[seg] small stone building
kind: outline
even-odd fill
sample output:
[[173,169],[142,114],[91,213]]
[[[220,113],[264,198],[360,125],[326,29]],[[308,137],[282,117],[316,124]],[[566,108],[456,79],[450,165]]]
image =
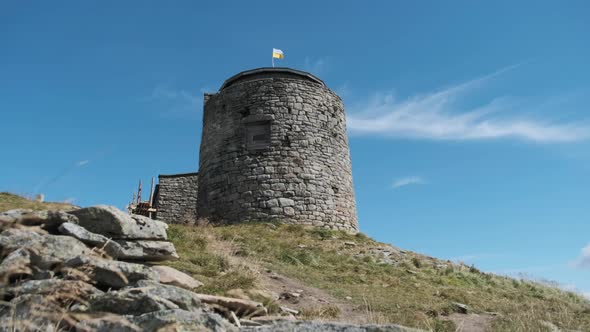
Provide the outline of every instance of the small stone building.
[[313,225],[355,232],[358,228],[344,107],[341,99],[318,78],[306,72],[287,68],[260,68],[242,72],[226,80],[216,94],[205,94],[204,102],[203,125],[198,174],[160,175],[155,197],[158,219],[171,223],[193,218],[205,218],[214,223],[233,223],[276,220],[289,223]]

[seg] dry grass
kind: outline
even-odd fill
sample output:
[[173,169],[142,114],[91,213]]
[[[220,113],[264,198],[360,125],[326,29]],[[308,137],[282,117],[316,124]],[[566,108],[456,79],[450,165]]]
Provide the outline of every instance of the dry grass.
[[[491,327],[491,331],[547,331],[544,321],[565,329],[590,330],[590,303],[577,294],[533,282],[516,280],[482,272],[474,267],[453,264],[409,252],[392,255],[395,264],[384,264],[368,252],[373,248],[385,246],[364,236],[298,226],[258,223],[240,225],[195,227],[174,225],[170,228],[169,234],[182,259],[170,265],[192,274],[205,283],[204,291],[221,295],[234,288],[251,289],[258,286],[258,271],[267,268],[294,279],[301,280],[305,285],[321,289],[338,298],[352,297],[351,304],[366,314],[367,323],[393,323],[436,331],[455,331],[455,325],[444,318],[457,310],[452,302],[465,303],[473,313],[495,312],[499,314]],[[327,319],[338,314],[335,308],[317,308],[306,309],[305,317]]]
[[53,202],[39,202],[32,200],[26,198],[21,196],[10,193],[4,192],[0,192],[0,212],[16,209],[46,210],[60,210],[67,211],[72,210],[78,208],[75,206],[67,203]]

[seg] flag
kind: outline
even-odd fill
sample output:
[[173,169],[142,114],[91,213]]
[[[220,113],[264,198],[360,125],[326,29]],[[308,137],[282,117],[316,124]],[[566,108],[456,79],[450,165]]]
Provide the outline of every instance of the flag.
[[284,59],[284,55],[282,50],[273,48],[272,58]]

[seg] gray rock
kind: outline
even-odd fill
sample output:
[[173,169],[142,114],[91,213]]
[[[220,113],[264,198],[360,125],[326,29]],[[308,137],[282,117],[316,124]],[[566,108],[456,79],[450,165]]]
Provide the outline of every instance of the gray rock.
[[464,304],[456,302],[453,302],[453,304],[458,312],[463,314],[467,314],[469,310],[468,306]]
[[102,313],[102,314],[89,317],[78,321],[75,327],[75,331],[90,332],[141,332],[142,330],[140,327],[132,323],[126,318],[122,316],[114,314]]
[[58,296],[58,294],[63,294],[68,297],[74,297],[83,299],[95,294],[100,294],[104,293],[91,285],[77,280],[66,280],[52,278],[54,279],[34,280],[30,280],[12,287],[5,287],[5,296],[14,297],[31,294],[36,295],[51,295]]
[[68,236],[42,235],[30,230],[12,228],[4,231],[0,235],[0,247],[2,247],[5,253],[10,253],[21,248],[26,249],[30,255],[31,265],[39,268],[45,270],[51,269],[56,266],[60,265],[65,261],[80,255],[90,254],[90,249],[77,239]]
[[152,281],[144,280],[140,280],[133,286],[128,287],[125,289],[133,289],[138,290],[138,289],[147,294],[154,297],[163,298],[175,304],[181,309],[190,311],[199,308],[203,307],[200,300],[196,294],[188,290],[178,287],[169,285],[165,285]]
[[119,289],[126,286],[130,283],[133,283],[143,279],[157,281],[159,278],[158,274],[149,267],[144,265],[117,261],[107,260],[91,256],[78,256],[65,262],[65,266],[84,272],[90,279],[94,281],[99,288],[108,288]]
[[159,283],[171,285],[187,289],[194,289],[199,287],[204,284],[197,280],[186,274],[171,267],[158,265],[151,268],[158,273],[159,277]]
[[89,207],[70,212],[79,218],[79,225],[91,232],[100,234],[113,239],[135,239],[158,240],[167,240],[166,232],[167,226],[165,223],[142,216],[134,215],[130,215],[112,206],[98,205],[100,206]]
[[15,223],[27,226],[39,226],[43,229],[52,233],[56,233],[58,226],[65,222],[77,223],[78,220],[75,216],[63,211],[35,211],[28,209],[15,209],[0,213],[0,222]]
[[83,242],[88,245],[96,247],[102,249],[110,256],[115,259],[121,256],[123,251],[122,247],[117,243],[102,235],[90,232],[84,228],[76,224],[70,223],[62,223],[58,229],[60,233],[66,235],[71,236]]
[[61,224],[65,223],[78,224],[78,218],[73,215],[63,211],[32,211],[22,215],[18,222],[23,225],[30,226],[39,226],[43,229],[53,234],[57,234],[58,228]]
[[0,212],[0,221],[8,223],[16,222],[18,220],[25,214],[33,212],[33,210],[29,209],[14,209],[3,212]]
[[131,322],[141,327],[143,331],[161,331],[164,327],[166,331],[187,332],[207,331],[220,332],[231,332],[239,330],[218,315],[199,309],[191,311],[178,310],[171,310],[148,313],[137,317],[127,317]]
[[135,241],[119,240],[115,240],[121,249],[119,259],[133,260],[152,261],[175,260],[179,258],[174,246],[171,242],[163,241],[137,240]]
[[0,332],[30,331],[43,332],[52,332],[57,331],[56,327],[59,326],[59,321],[64,318],[62,317],[63,310],[54,303],[50,301],[45,297],[41,295],[36,295],[28,294],[12,299],[9,304],[0,306]]
[[31,258],[29,252],[25,249],[21,248],[16,250],[12,252],[4,259],[0,265],[0,283],[7,283],[12,280],[21,279],[27,278],[33,276],[33,271],[31,267]]
[[255,331],[260,332],[264,331],[283,332],[291,332],[295,331],[300,332],[313,332],[317,331],[332,332],[424,332],[426,331],[405,327],[398,325],[357,325],[310,321],[280,321],[275,324],[256,327],[245,327],[239,330],[242,331]]
[[166,299],[149,293],[146,289],[140,288],[130,288],[118,291],[112,291],[107,293],[91,296],[89,300],[89,311],[98,312],[109,312],[124,315],[139,315],[150,312],[179,308],[176,304]]

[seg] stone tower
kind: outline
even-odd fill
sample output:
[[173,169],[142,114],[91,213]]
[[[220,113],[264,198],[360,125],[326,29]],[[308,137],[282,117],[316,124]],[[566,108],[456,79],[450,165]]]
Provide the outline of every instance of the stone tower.
[[205,94],[202,138],[200,150],[197,214],[213,222],[236,223],[256,220],[263,221],[277,220],[288,223],[314,225],[357,233],[358,228],[344,109],[341,99],[318,78],[306,72],[285,68],[260,68],[242,72],[226,80],[216,94]]

